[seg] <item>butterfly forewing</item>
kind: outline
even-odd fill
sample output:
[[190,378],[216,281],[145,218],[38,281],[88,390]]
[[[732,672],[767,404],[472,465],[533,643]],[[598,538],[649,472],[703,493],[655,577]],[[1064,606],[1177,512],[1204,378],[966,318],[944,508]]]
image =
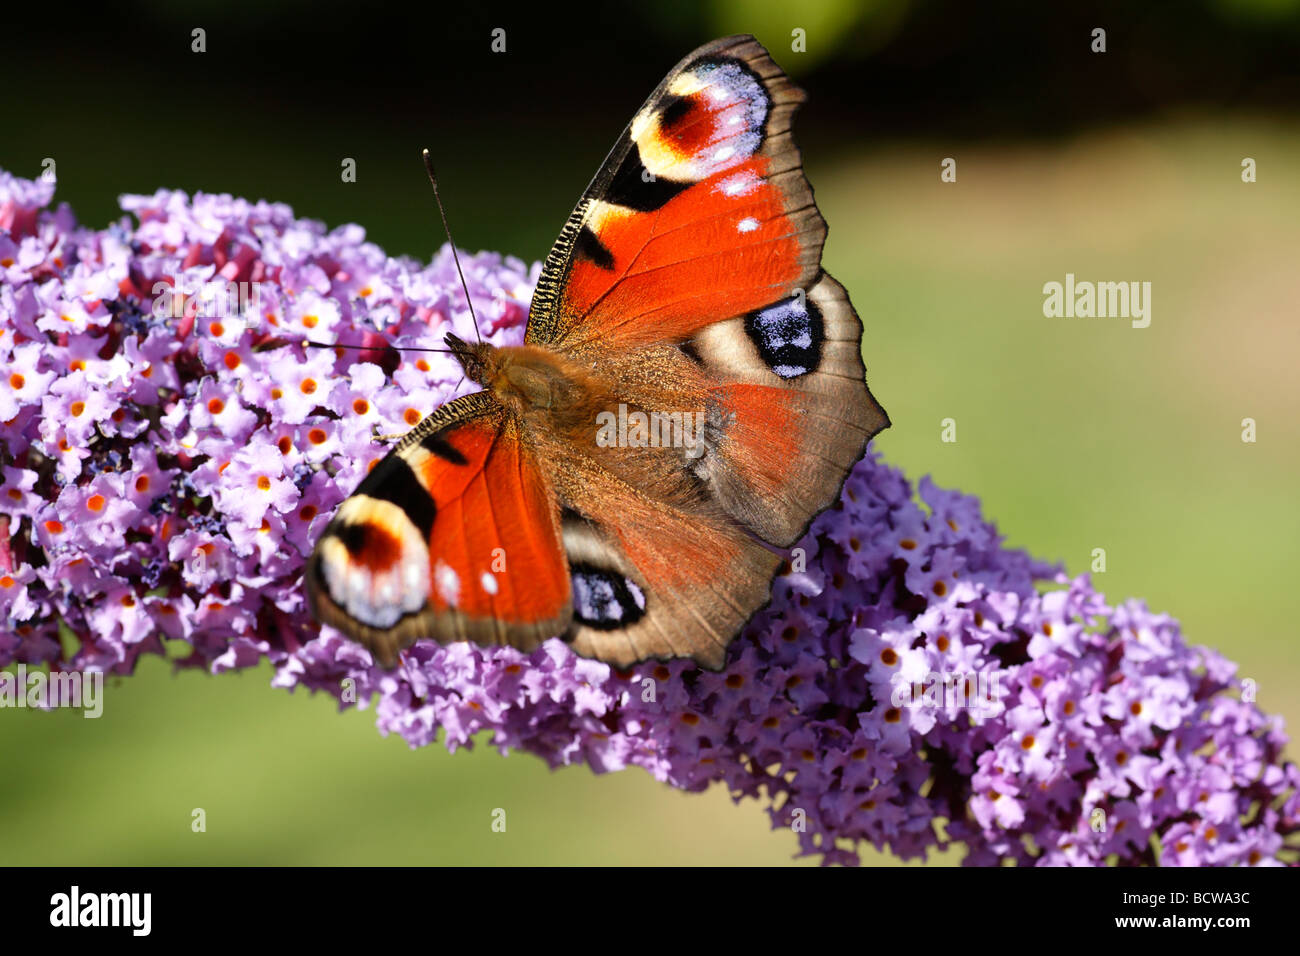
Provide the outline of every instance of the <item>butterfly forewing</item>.
[[455,399],[425,420],[380,461],[354,494],[344,502],[318,542],[305,575],[314,616],[368,646],[380,661],[391,666],[398,650],[425,636],[441,641],[465,640],[530,648],[564,630],[569,621],[570,586],[559,534],[559,509],[549,484],[517,432],[518,426],[487,391]]

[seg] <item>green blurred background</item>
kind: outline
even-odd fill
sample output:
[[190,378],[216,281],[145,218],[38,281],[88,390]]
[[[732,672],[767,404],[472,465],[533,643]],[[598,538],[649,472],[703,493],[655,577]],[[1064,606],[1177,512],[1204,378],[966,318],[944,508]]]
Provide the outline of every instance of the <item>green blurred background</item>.
[[[540,259],[617,133],[668,68],[696,45],[728,32],[754,32],[812,96],[795,128],[830,232],[824,263],[849,289],[866,325],[869,381],[894,421],[876,445],[908,474],[979,495],[1011,543],[1084,572],[1096,547],[1106,548],[1109,569],[1096,580],[1113,600],[1134,594],[1181,619],[1190,641],[1215,645],[1258,682],[1260,706],[1300,728],[1296,657],[1300,350],[1300,3],[1290,0],[1100,3],[1065,12],[1049,4],[823,0],[566,6],[508,3],[477,11],[285,0],[166,4],[159,0],[69,17],[48,6],[9,11],[0,50],[0,167],[34,178],[45,156],[58,160],[58,196],[95,227],[117,216],[116,196],[168,186],[279,200],[331,225],[358,221],[387,251],[426,258],[443,241],[417,155],[430,146],[459,244]],[[454,755],[377,736],[369,712],[336,713],[332,700],[270,689],[268,669],[214,678],[147,661],[133,678],[111,681],[103,719],[1,710],[0,862],[34,864],[788,863],[795,837],[771,830],[758,803],[733,806],[724,792],[683,795],[637,771],[601,776],[483,747]],[[1152,282],[1152,326],[1140,330],[1119,319],[1045,319],[1042,286],[1070,272],[1081,279]],[[341,158],[357,159],[358,182],[340,182]],[[489,52],[492,28],[507,29],[507,53]],[[190,52],[192,28],[207,29],[207,53]],[[1090,52],[1092,28],[1107,29],[1107,53]],[[940,182],[942,158],[957,159],[957,183]],[[1242,158],[1258,161],[1258,183],[1241,182]],[[190,832],[192,808],[207,810],[207,833]],[[508,832],[490,831],[494,807],[508,810]],[[957,443],[940,442],[942,419],[956,419]],[[1258,442],[1242,443],[1241,420],[1257,420]],[[791,52],[792,29],[806,30],[807,53]]]

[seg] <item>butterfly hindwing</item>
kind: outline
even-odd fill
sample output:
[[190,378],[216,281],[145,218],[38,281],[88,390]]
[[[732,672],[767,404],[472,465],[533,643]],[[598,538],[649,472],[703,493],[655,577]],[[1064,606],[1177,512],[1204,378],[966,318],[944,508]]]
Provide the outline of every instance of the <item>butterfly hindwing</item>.
[[702,330],[691,343],[693,352],[726,384],[713,388],[711,454],[701,459],[700,472],[726,511],[771,544],[788,547],[801,537],[813,517],[836,500],[845,474],[862,455],[868,440],[889,423],[886,415],[867,390],[861,350],[862,326],[842,286],[823,272],[807,291]]
[[[566,637],[576,652],[622,666],[652,658],[688,657],[713,670],[722,666],[730,640],[769,596],[770,582],[779,562],[777,556],[726,525],[704,526],[683,516],[663,516],[654,527],[621,525],[613,529],[568,514],[563,525],[563,537],[573,583],[573,619]],[[704,546],[705,554],[685,554],[681,542],[694,539]]]
[[489,392],[478,392],[447,404],[406,435],[343,503],[318,542],[305,574],[314,616],[367,646],[382,663],[391,666],[399,649],[424,636],[442,641],[473,640],[485,644],[507,643],[528,649],[564,630],[569,620],[570,587],[559,534],[558,506],[548,483],[512,421]]

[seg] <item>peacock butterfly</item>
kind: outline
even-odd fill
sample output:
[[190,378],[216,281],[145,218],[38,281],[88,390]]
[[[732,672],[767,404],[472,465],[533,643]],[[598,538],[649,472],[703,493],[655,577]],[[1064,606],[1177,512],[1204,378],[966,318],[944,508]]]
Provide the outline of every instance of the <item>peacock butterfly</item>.
[[826,231],[791,134],[791,119],[803,96],[752,36],[733,36],[702,46],[674,68],[630,121],[548,253],[532,302],[523,346],[507,347],[445,339],[469,378],[483,389],[441,406],[401,439],[341,506],[317,542],[304,573],[309,603],[316,618],[364,644],[382,665],[392,667],[400,650],[421,638],[531,648],[560,635],[578,652],[622,667],[649,658],[690,657],[707,668],[721,667],[728,644],[768,597],[782,554],[837,497],[847,473],[888,419],[865,385],[861,324],[843,288],[819,266]]

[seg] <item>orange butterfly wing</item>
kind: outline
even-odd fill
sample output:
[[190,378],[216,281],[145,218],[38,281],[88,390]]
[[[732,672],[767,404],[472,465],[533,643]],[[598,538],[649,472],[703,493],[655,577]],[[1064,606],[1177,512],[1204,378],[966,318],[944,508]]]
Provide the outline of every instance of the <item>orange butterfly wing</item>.
[[564,630],[570,618],[570,584],[559,535],[559,512],[555,497],[512,421],[488,392],[478,392],[447,404],[401,440],[341,506],[318,542],[305,571],[309,600],[315,617],[366,645],[384,665],[392,665],[399,649],[422,637],[512,644],[528,649]]
[[528,340],[594,361],[671,344],[683,350],[713,381],[711,405],[719,422],[714,450],[698,469],[718,501],[733,518],[771,544],[786,547],[798,539],[816,514],[833,502],[848,471],[889,419],[866,387],[861,323],[841,285],[820,268],[826,226],[816,206],[791,131],[792,116],[804,97],[752,36],[735,36],[709,43],[681,61],[638,111],[570,217],[541,274],[530,314]]
[[632,120],[570,218],[540,277],[530,316],[528,340],[574,350],[594,341],[607,350],[686,340],[704,326],[757,309],[811,283],[816,276],[825,228],[800,167],[800,158],[790,134],[790,118],[803,96],[751,37],[731,37],[704,46],[678,64]]

